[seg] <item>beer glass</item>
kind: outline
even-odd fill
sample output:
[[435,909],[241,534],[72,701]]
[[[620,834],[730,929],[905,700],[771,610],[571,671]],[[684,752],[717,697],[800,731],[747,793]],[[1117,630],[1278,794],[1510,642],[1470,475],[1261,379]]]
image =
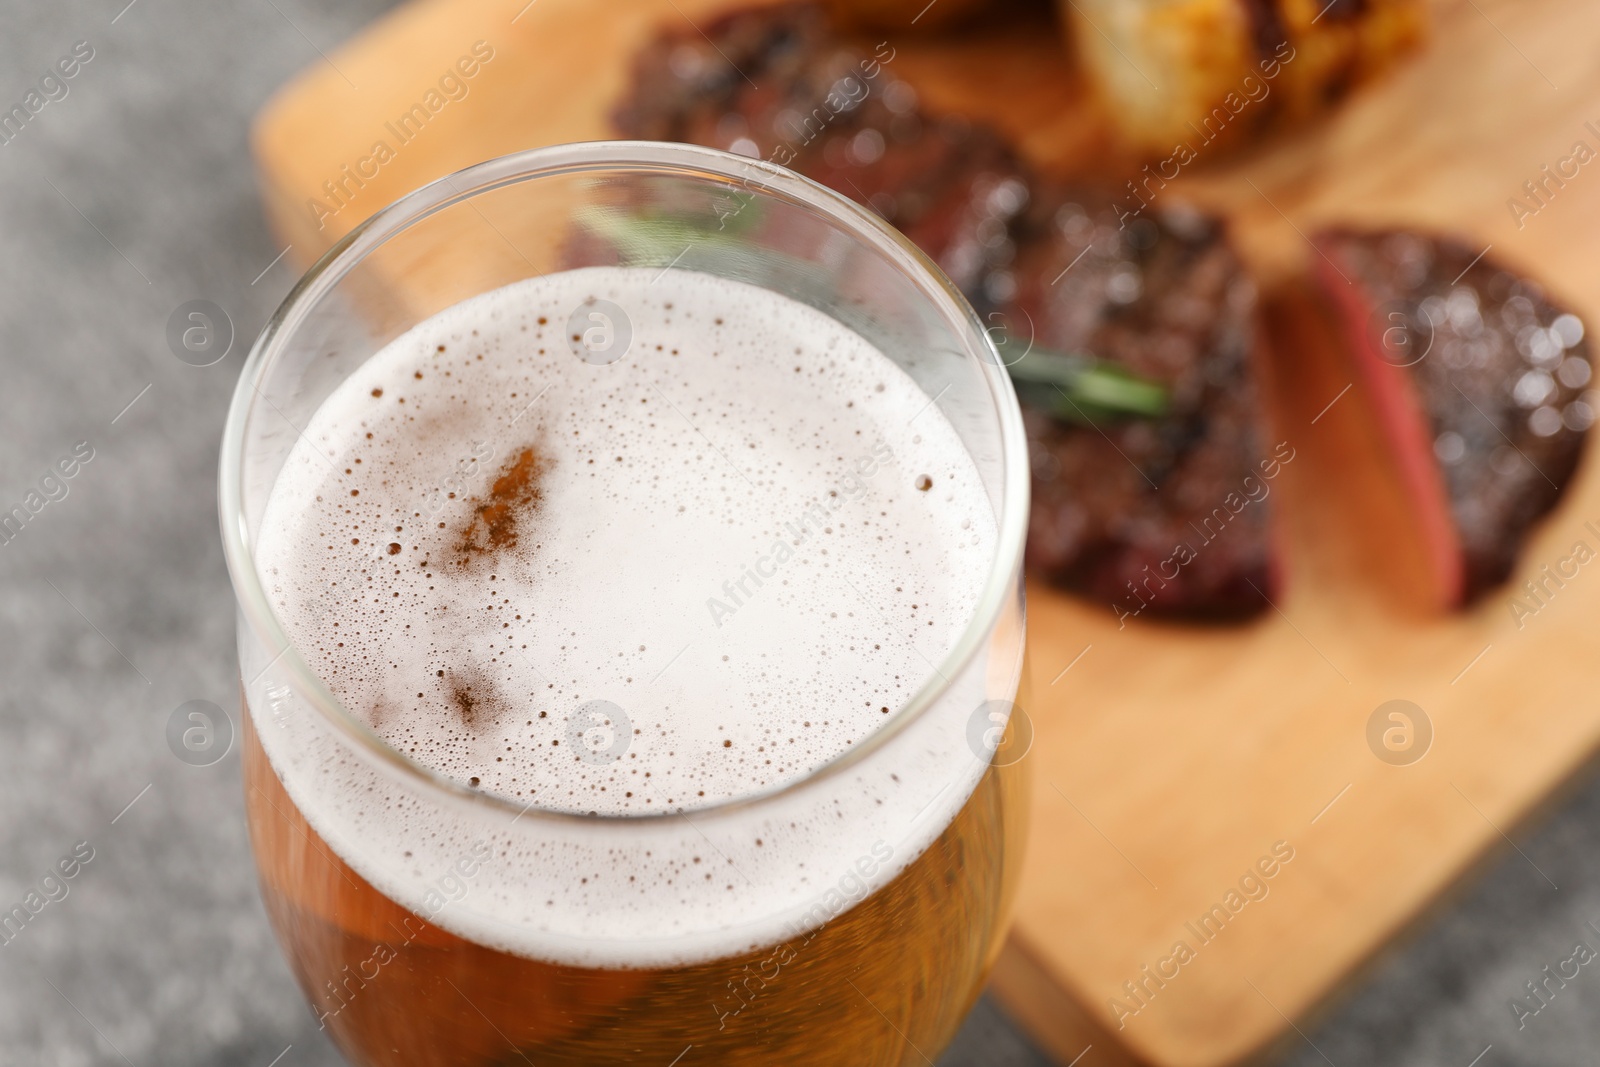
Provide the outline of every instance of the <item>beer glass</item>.
[[[905,238],[851,201],[776,166],[704,148],[643,142],[596,142],[538,149],[478,165],[424,187],[374,215],[331,248],[296,285],[255,342],[232,402],[221,457],[221,527],[237,601],[247,815],[264,901],[282,948],[319,1022],[350,1061],[362,1065],[837,1065],[930,1064],[953,1036],[999,950],[1018,871],[1026,808],[1018,687],[1024,675],[1021,564],[1029,482],[1024,438],[1013,391],[982,325],[949,280]],[[721,802],[640,816],[597,815],[522,802],[443,775],[390,743],[338,699],[289,637],[256,556],[267,497],[321,401],[388,342],[447,306],[545,272],[619,263],[721,276],[775,291],[833,317],[897,362],[955,430],[978,472],[997,535],[974,613],[957,628],[952,648],[866,738],[807,774]],[[627,908],[595,909],[574,889],[599,873],[658,885]],[[589,317],[576,325],[585,342],[626,325]]]

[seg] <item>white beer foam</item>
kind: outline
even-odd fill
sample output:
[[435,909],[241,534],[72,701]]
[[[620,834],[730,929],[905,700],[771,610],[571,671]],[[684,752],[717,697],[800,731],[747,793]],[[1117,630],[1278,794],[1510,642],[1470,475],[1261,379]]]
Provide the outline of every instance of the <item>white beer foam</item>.
[[[685,813],[683,818],[549,824],[468,805],[434,805],[344,751],[310,714],[286,716],[272,697],[251,697],[264,745],[299,807],[346,861],[390,896],[462,935],[535,958],[620,966],[694,961],[771,943],[818,918],[817,906],[848,871],[878,885],[916,856],[964,803],[985,764],[966,743],[966,715],[989,694],[983,662],[957,682],[948,705],[844,776],[775,805],[695,813],[797,781],[871,736],[935,672],[970,621],[995,555],[995,518],[975,465],[936,403],[866,340],[815,309],[754,286],[690,272],[592,268],[523,281],[450,308],[388,344],[323,402],[279,476],[261,524],[257,557],[266,590],[298,650],[344,705],[404,754],[454,779],[538,809],[615,816]],[[424,898],[470,841],[490,840],[495,850],[465,898],[434,914]],[[537,468],[536,491],[499,523],[479,510],[510,472]],[[571,322],[597,342],[632,340],[623,358],[603,365],[575,355]],[[515,542],[477,552],[490,544],[491,525]]]

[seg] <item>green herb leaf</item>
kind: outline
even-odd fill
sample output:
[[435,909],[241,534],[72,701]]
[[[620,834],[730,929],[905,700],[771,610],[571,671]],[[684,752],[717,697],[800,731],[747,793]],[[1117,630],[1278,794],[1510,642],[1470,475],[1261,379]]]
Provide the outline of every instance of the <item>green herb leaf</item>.
[[1166,413],[1169,400],[1167,387],[1137,375],[1118,364],[1085,354],[1066,354],[1032,346],[1024,356],[1008,364],[1007,369],[1022,401],[1048,410],[1057,417],[1068,421],[1094,424],[1131,418],[1158,418]]
[[657,265],[674,260],[688,248],[702,243],[724,251],[748,251],[750,246],[740,238],[758,222],[760,208],[758,204],[735,205],[722,217],[664,212],[639,213],[621,209],[593,207],[579,210],[575,221],[585,229],[615,245],[628,265]]
[[[1067,354],[1031,346],[1024,356],[1006,365],[1021,399],[1066,421],[1082,424],[1097,424],[1135,418],[1158,418],[1166,413],[1169,397],[1166,387],[1136,375],[1117,364],[1085,354]],[[765,270],[783,256],[751,245],[743,235],[759,221],[760,205],[734,205],[723,217],[594,207],[582,210],[575,218],[579,225],[616,246],[625,264],[655,266],[678,261],[693,246]],[[1004,360],[1006,347],[1014,342],[1002,335],[997,340]],[[814,271],[814,264],[797,264]]]

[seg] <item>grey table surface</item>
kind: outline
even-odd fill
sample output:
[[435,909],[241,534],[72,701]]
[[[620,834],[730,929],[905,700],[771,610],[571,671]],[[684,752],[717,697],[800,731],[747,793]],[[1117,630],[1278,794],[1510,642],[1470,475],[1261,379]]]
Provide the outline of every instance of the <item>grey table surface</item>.
[[[15,938],[0,946],[0,1063],[60,1067],[96,1064],[312,1067],[341,1062],[314,1024],[278,952],[258,898],[244,828],[237,753],[201,769],[175,759],[164,736],[172,709],[194,698],[234,707],[233,603],[216,533],[215,471],[224,409],[249,341],[293,280],[263,222],[246,147],[246,121],[277,85],[389,7],[387,0],[214,0],[54,0],[47,4],[0,4],[0,110],[9,110],[80,40],[94,55],[0,154],[0,510],[17,503],[76,442],[89,441],[94,456],[0,554],[0,911],[20,902],[78,842],[89,842],[94,858]],[[1579,1064],[1600,1060],[1600,979],[1584,969],[1519,1029],[1509,1003],[1582,940],[1600,946],[1587,921],[1600,922],[1600,786],[1582,786],[1413,939],[1376,964],[1361,987],[1282,1051],[1295,1067],[1323,1064]],[[169,314],[189,299],[211,299],[229,312],[238,334],[231,356],[205,369],[180,363],[165,341]],[[948,1067],[1023,1067],[1047,1062],[986,999],[941,1062]],[[1094,1067],[1104,1053],[1090,1048],[1080,1064]]]

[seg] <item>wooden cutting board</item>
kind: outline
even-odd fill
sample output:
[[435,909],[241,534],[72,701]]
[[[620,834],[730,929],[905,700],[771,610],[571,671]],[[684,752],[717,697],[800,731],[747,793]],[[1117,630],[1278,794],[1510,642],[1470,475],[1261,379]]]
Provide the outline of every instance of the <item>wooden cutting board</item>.
[[[1295,455],[1273,486],[1287,573],[1275,610],[1243,628],[1118,623],[1110,612],[1035,584],[1030,590],[1036,815],[1014,933],[993,982],[1015,1016],[1063,1063],[1214,1067],[1264,1055],[1287,1042],[1373,957],[1481,861],[1506,851],[1508,833],[1586,765],[1600,743],[1600,568],[1583,569],[1519,627],[1505,589],[1467,613],[1441,618],[1426,609],[1421,549],[1359,390],[1324,317],[1298,281],[1314,253],[1301,235],[1324,221],[1391,222],[1449,228],[1533,272],[1593,323],[1600,324],[1600,165],[1585,168],[1520,227],[1506,202],[1581,139],[1600,148],[1600,68],[1592,60],[1600,7],[1580,0],[1442,0],[1428,51],[1321,124],[1227,161],[1201,161],[1170,190],[1227,213],[1267,292],[1277,356],[1268,373],[1276,435]],[[370,212],[426,181],[492,156],[543,144],[604,137],[634,49],[658,26],[686,27],[730,6],[727,0],[415,0],[313,66],[268,104],[253,134],[270,219],[302,266]],[[1037,163],[1069,170],[1105,163],[1104,121],[1069,70],[1055,30],[1040,16],[992,24],[948,42],[893,36],[893,72],[917,85],[927,106],[982,117],[1004,128]],[[450,100],[332,215],[307,203],[363,156],[479,40],[493,49],[461,100]],[[1568,555],[1576,540],[1600,549],[1600,473],[1590,456],[1560,508],[1528,544],[1514,587]],[[1381,704],[1400,698],[1420,705],[1432,726],[1431,750],[1409,766],[1382,762],[1367,743],[1368,720]],[[1274,872],[1244,885],[1259,897],[1231,913],[1228,896],[1253,869]],[[1185,963],[1159,987],[1141,968],[1172,970],[1176,941],[1189,945]],[[1228,921],[1210,941],[1196,927],[1220,903]]]

